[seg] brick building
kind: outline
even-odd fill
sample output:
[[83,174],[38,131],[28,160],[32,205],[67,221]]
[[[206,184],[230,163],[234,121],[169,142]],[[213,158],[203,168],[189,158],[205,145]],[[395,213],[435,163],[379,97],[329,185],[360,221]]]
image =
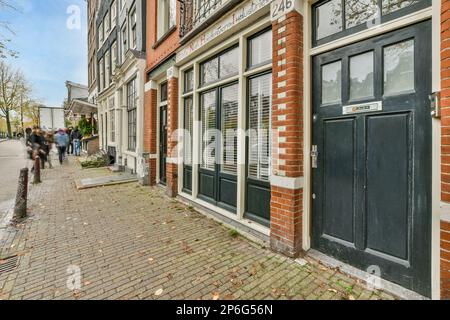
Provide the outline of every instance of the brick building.
[[143,147],[144,125],[143,117],[144,99],[144,82],[146,35],[145,31],[146,21],[146,0],[104,0],[99,2],[96,21],[96,54],[97,68],[96,72],[97,86],[97,99],[100,142],[100,148],[108,154],[112,164],[121,169],[136,174],[143,183],[147,180],[147,174]]
[[149,156],[148,165],[151,184],[163,184],[168,194],[209,213],[242,231],[269,240],[273,249],[293,257],[306,254],[323,254],[428,297],[450,299],[450,143],[448,130],[450,118],[450,0],[381,1],[303,0],[264,0],[158,1],[147,1],[147,64],[145,92],[145,117],[144,147]]
[[178,100],[177,96],[178,84],[177,79],[178,73],[175,69],[175,52],[179,45],[179,18],[180,2],[175,0],[148,0],[147,7],[147,60],[145,94],[145,107],[144,116],[145,122],[144,147],[148,155],[149,180],[152,185],[156,183],[164,185],[170,195],[176,195],[178,191],[177,186],[177,166],[168,155],[172,143],[170,133],[178,127],[177,116]]

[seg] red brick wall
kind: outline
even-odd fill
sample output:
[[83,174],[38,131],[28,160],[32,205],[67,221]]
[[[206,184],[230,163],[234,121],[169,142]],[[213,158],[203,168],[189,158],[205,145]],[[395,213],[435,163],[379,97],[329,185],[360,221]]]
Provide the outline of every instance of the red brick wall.
[[[157,0],[147,0],[147,23],[146,27],[147,39],[147,71],[155,67],[160,63],[173,54],[179,46],[179,29],[177,28],[163,41],[157,45],[155,45],[157,41]],[[145,151],[153,155],[157,154],[157,90],[153,89],[145,94],[144,135]],[[156,175],[157,159],[149,159],[149,175],[150,185],[156,184]],[[167,171],[168,177],[168,188],[176,190],[176,171],[168,165]],[[180,4],[177,0],[177,26],[179,25],[180,11]],[[176,96],[178,100],[178,92],[170,94],[170,84],[169,87],[169,96]],[[176,101],[176,106],[179,104]],[[170,118],[170,109],[169,116]]]
[[441,119],[442,137],[442,189],[441,197],[442,201],[450,202],[450,0],[442,0],[441,23],[441,88],[442,92],[441,95],[442,115]]
[[[156,142],[157,134],[157,90],[152,89],[146,92],[145,91],[144,104],[144,151],[150,153],[150,155],[155,155],[157,152],[157,140]],[[156,184],[156,166],[157,164],[156,159],[149,159],[148,163],[149,167],[149,184],[152,185]]]
[[273,250],[280,252],[292,257],[297,256],[301,250],[302,244],[302,222],[301,215],[303,211],[303,206],[302,202],[303,190],[301,189],[293,190],[272,186],[271,195],[271,246]]
[[[445,202],[450,202],[450,0],[442,0],[441,13],[441,105],[442,107],[441,120],[441,200]],[[440,262],[441,266],[441,299],[450,299],[450,223],[445,221],[441,221],[441,258]]]
[[[287,14],[285,19],[281,18],[273,22],[273,92],[272,125],[274,130],[278,132],[272,153],[274,160],[274,174],[281,177],[292,178],[299,178],[303,176],[303,18],[298,12],[294,11]],[[301,251],[302,243],[302,189],[293,190],[272,185],[271,200],[271,242],[272,248],[290,256],[295,256]]]
[[[156,16],[157,10],[157,0],[147,0],[147,65],[147,69],[151,69],[163,61],[168,57],[175,52],[175,51],[179,46],[179,30],[178,28],[172,33],[161,43],[156,47],[154,46],[157,40],[157,20]],[[177,5],[177,26],[179,25],[180,13],[180,5],[179,1],[176,1]]]
[[[168,155],[169,159],[175,159],[178,157],[176,147],[178,142],[175,133],[178,128],[178,78],[173,77],[168,80],[168,126],[167,130],[168,138]],[[171,163],[168,160],[167,167],[167,194],[173,197],[177,195],[178,191],[178,165],[175,163]]]

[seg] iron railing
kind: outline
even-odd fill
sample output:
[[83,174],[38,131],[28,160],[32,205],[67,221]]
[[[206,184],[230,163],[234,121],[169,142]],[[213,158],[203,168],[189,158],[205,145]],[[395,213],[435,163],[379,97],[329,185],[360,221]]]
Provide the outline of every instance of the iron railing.
[[180,0],[181,25],[180,26],[180,38],[182,38],[187,34],[198,26],[210,16],[225,3],[231,0]]

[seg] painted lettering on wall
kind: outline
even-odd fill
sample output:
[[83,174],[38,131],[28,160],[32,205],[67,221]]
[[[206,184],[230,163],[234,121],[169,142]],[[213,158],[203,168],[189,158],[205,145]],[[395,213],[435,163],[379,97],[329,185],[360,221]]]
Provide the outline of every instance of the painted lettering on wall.
[[271,0],[255,0],[250,2],[249,2],[233,11],[222,20],[217,23],[208,31],[204,33],[195,39],[177,54],[177,62],[181,61],[202,47],[222,34],[229,30],[234,26],[242,22],[252,15],[256,13],[268,5],[273,1]]

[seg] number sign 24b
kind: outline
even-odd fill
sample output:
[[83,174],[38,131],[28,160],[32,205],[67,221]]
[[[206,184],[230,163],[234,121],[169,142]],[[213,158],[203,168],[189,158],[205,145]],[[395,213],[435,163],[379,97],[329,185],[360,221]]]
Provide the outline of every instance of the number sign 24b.
[[271,5],[271,20],[275,20],[284,15],[296,9],[301,13],[302,6],[303,0],[274,0]]

